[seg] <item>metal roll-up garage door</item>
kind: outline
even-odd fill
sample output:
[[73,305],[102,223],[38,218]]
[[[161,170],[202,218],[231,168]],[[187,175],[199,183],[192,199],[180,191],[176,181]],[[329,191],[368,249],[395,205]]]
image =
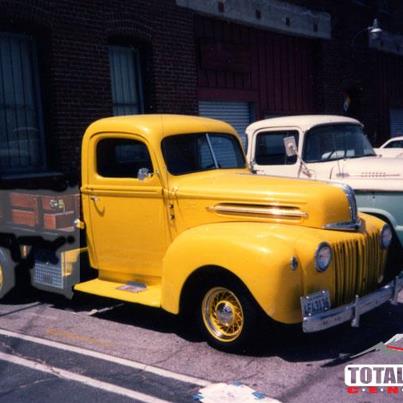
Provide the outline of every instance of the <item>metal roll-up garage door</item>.
[[242,140],[244,147],[246,144],[245,129],[251,122],[251,105],[247,102],[230,102],[208,101],[199,101],[199,115],[222,120],[232,125],[236,129]]

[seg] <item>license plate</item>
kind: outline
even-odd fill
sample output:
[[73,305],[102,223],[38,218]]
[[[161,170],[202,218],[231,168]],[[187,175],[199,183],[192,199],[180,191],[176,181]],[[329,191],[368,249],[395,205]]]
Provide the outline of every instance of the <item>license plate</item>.
[[301,298],[301,305],[303,316],[306,317],[312,316],[316,314],[324,312],[330,309],[330,298],[328,290],[324,290],[302,297]]

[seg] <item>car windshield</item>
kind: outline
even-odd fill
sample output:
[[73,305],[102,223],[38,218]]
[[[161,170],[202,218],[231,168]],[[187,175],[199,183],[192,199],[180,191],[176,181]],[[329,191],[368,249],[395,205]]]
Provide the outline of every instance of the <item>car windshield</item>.
[[162,141],[162,152],[169,172],[174,175],[178,175],[214,169],[221,169],[242,168],[246,167],[244,155],[239,142],[234,135],[216,133],[193,133],[195,134],[178,135],[167,137]]
[[335,125],[327,125],[315,127],[308,132],[306,136],[303,153],[303,157],[304,161],[309,163],[318,162],[348,158],[355,158],[367,156],[374,156],[376,155],[371,145],[363,131],[361,125],[349,124],[337,124]]

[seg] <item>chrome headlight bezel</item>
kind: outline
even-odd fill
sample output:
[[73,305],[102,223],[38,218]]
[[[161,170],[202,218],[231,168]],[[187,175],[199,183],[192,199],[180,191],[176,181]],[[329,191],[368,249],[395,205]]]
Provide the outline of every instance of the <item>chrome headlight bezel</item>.
[[[332,261],[333,257],[333,252],[331,246],[327,242],[323,242],[318,245],[318,246],[315,252],[315,259],[314,259],[316,271],[321,272],[325,272],[329,267]],[[326,261],[321,263],[320,259],[321,259],[320,255],[325,249],[328,250],[328,257]]]
[[380,245],[381,249],[385,250],[389,248],[392,242],[393,236],[393,234],[391,226],[389,224],[385,224],[382,229],[380,233]]

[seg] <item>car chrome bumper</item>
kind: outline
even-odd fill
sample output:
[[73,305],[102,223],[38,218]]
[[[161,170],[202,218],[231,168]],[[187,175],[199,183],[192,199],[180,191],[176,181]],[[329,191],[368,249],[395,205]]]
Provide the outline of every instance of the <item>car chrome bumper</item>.
[[350,321],[353,327],[358,327],[360,316],[372,310],[386,302],[389,301],[393,304],[397,304],[398,293],[403,289],[403,270],[395,279],[379,289],[370,294],[360,297],[356,296],[355,301],[349,304],[344,305],[305,318],[304,316],[302,326],[305,333],[315,332],[327,329],[338,325],[345,322]]

